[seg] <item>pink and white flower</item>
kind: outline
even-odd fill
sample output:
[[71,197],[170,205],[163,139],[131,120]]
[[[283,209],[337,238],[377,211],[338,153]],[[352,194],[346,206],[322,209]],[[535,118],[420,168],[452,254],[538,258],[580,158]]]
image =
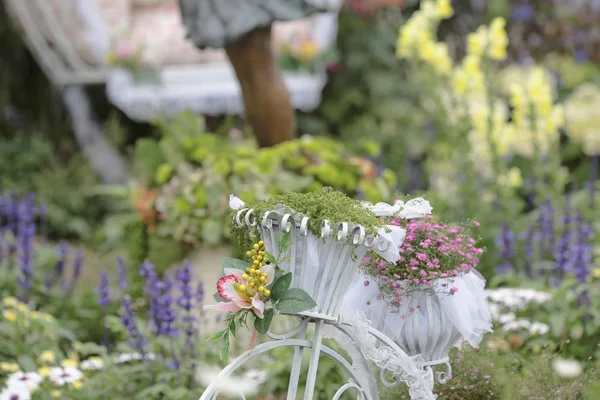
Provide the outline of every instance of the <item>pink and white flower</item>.
[[3,389],[0,393],[0,400],[31,400],[31,395],[29,390],[26,385],[19,384],[15,384]]
[[[244,309],[248,309],[253,311],[257,317],[262,319],[264,317],[265,301],[267,297],[259,291],[258,287],[250,287],[248,280],[248,276],[244,271],[233,268],[224,268],[225,276],[220,279],[217,283],[217,289],[220,297],[228,301],[220,302],[215,305],[207,305],[203,307],[206,309],[213,309],[226,312],[236,312]],[[265,287],[272,283],[275,273],[275,268],[273,264],[268,264],[261,267],[259,271],[266,278],[262,286]]]
[[67,384],[71,384],[75,382],[80,381],[83,377],[82,372],[78,369],[74,367],[67,367],[63,368],[59,367],[54,367],[50,371],[49,379],[54,383],[60,386]]
[[28,390],[32,391],[38,388],[43,381],[43,377],[39,374],[35,372],[25,372],[19,371],[10,375],[7,380],[7,386],[23,385],[28,388]]

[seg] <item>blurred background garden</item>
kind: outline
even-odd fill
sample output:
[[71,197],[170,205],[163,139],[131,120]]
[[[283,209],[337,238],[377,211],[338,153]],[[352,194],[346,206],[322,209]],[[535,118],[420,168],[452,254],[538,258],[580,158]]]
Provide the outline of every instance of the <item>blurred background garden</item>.
[[[210,302],[223,257],[240,254],[230,237],[229,193],[248,201],[290,192],[310,192],[329,186],[354,198],[374,203],[422,196],[431,202],[434,218],[451,223],[473,220],[484,251],[478,269],[486,279],[495,327],[477,350],[466,347],[453,353],[454,379],[435,388],[441,399],[599,399],[600,393],[600,175],[600,0],[347,0],[334,15],[327,47],[303,27],[273,32],[278,65],[287,78],[319,82],[313,94],[290,89],[296,119],[292,137],[263,136],[227,101],[229,80],[204,99],[205,113],[185,101],[147,104],[149,116],[126,92],[176,79],[160,72],[170,65],[189,66],[227,63],[224,52],[184,58],[168,53],[171,42],[153,28],[124,40],[118,35],[151,14],[179,16],[177,0],[130,0],[130,22],[105,18],[113,36],[97,70],[103,78],[61,82],[41,61],[15,4],[35,8],[36,1],[0,1],[0,297],[0,382],[17,370],[36,371],[53,382],[36,383],[33,398],[102,399],[112,398],[181,399],[198,398],[205,386],[197,377],[197,366],[219,365],[218,346],[204,341],[221,322],[217,314],[201,312],[201,304]],[[260,381],[259,399],[286,398],[290,354],[281,350],[261,360],[240,379]],[[316,389],[329,399],[345,379],[324,361]],[[162,325],[148,327],[146,310],[155,302],[163,312]],[[402,388],[382,391],[381,398],[409,398]],[[73,377],[53,377],[51,368],[62,363]],[[90,111],[83,122],[77,117],[83,98]],[[180,78],[200,76],[181,68]],[[197,51],[190,45],[182,53]]]

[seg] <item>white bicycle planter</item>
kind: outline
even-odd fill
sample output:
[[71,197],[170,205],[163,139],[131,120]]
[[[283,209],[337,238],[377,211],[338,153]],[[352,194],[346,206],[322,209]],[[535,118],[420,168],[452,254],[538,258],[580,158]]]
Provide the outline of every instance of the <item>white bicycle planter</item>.
[[[298,327],[284,334],[267,333],[272,341],[261,344],[242,354],[220,372],[219,377],[229,376],[251,360],[262,354],[281,347],[292,347],[294,351],[287,395],[288,400],[297,399],[300,374],[302,370],[302,355],[306,348],[311,350],[303,399],[313,400],[321,353],[333,360],[348,374],[348,381],[333,395],[333,400],[339,399],[345,392],[354,391],[360,400],[378,400],[377,384],[370,363],[374,362],[381,368],[380,379],[385,386],[393,386],[403,382],[409,385],[411,397],[417,400],[436,399],[432,392],[435,379],[430,363],[424,362],[420,355],[409,355],[393,340],[361,318],[365,314],[340,313],[344,297],[356,274],[358,266],[369,249],[384,254],[390,251],[397,251],[397,244],[390,240],[390,234],[369,234],[363,227],[344,222],[332,227],[328,221],[323,221],[319,238],[308,230],[309,217],[294,216],[281,210],[268,211],[259,222],[254,209],[242,208],[237,211],[234,218],[239,227],[245,227],[256,231],[270,253],[278,257],[276,241],[278,235],[289,233],[291,244],[282,256],[288,259],[277,266],[293,275],[291,287],[305,290],[318,304],[312,309],[292,315],[299,319]],[[323,338],[334,338],[351,356],[351,362],[331,348],[323,344]],[[210,384],[199,400],[215,400],[219,394],[216,385]],[[450,373],[437,374],[438,382],[444,382]],[[307,333],[309,325],[314,325],[314,335],[309,339]],[[240,393],[238,397],[245,400],[245,395]]]

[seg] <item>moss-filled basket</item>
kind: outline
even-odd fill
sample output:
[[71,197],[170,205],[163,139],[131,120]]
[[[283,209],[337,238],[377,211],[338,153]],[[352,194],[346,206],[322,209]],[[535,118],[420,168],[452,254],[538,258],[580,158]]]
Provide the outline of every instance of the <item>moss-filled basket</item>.
[[331,189],[324,189],[317,192],[303,194],[295,193],[278,196],[268,200],[246,204],[232,195],[230,203],[234,210],[232,232],[237,238],[242,248],[247,248],[247,244],[260,238],[279,269],[292,273],[291,287],[303,289],[313,298],[317,305],[312,309],[299,314],[329,320],[337,320],[342,299],[366,252],[370,249],[392,260],[398,258],[397,244],[403,239],[404,232],[396,227],[388,227],[365,205]]

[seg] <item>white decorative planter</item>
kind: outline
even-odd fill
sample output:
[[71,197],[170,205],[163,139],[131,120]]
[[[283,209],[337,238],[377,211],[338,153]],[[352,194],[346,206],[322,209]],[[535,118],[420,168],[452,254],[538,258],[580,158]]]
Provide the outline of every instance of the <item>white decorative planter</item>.
[[[328,221],[323,222],[319,238],[308,230],[309,217],[296,216],[280,211],[268,211],[259,222],[253,209],[243,208],[236,212],[235,221],[239,226],[257,227],[261,238],[265,243],[266,250],[278,258],[287,260],[277,265],[283,270],[292,273],[291,287],[303,289],[315,300],[317,306],[310,310],[299,314],[330,320],[337,320],[342,300],[366,252],[371,248],[376,251],[383,252],[395,245],[384,238],[367,233],[364,227],[343,222],[332,228]],[[290,245],[282,255],[278,254],[276,239],[289,232],[290,236]]]
[[[440,279],[434,282],[435,292],[415,290],[408,295],[399,310],[392,310],[384,300],[378,300],[379,289],[375,281],[360,274],[356,275],[345,297],[342,312],[352,313],[358,310],[364,312],[374,328],[380,331],[391,339],[410,356],[420,355],[425,362],[425,366],[446,365],[446,373],[438,372],[436,376],[437,383],[445,383],[450,377],[450,368],[448,354],[451,348],[458,345],[463,338],[475,347],[479,344],[484,333],[491,331],[491,316],[488,309],[484,291],[485,282],[477,272],[471,272],[453,279]],[[447,284],[445,288],[456,287],[459,291],[452,295],[443,293],[441,284]],[[370,283],[365,286],[365,281]]]

